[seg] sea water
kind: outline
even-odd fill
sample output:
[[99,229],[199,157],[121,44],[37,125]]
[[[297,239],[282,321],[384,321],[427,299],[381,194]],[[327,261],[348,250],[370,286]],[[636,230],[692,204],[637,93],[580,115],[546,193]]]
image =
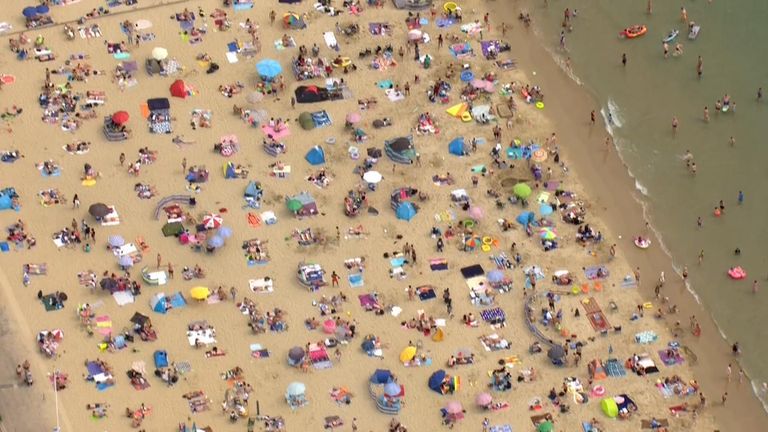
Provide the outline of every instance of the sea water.
[[[653,14],[646,14],[646,0],[577,1],[549,0],[547,8],[538,0],[526,5],[533,14],[538,35],[561,65],[571,56],[569,75],[598,98],[606,128],[635,181],[650,219],[678,270],[689,267],[689,292],[711,312],[723,335],[731,342],[738,341],[744,350],[742,361],[757,394],[768,408],[762,382],[768,381],[768,324],[764,321],[768,314],[768,209],[768,100],[757,102],[757,89],[762,86],[768,99],[768,4],[765,0],[653,2]],[[573,32],[567,32],[564,52],[558,45],[564,8],[576,9]],[[618,38],[619,31],[635,23],[649,26],[646,36],[630,40]],[[688,24],[682,21],[680,7],[685,7],[689,18],[702,28],[696,40],[688,40]],[[726,113],[715,113],[715,102],[728,93],[736,109]],[[748,272],[747,280],[735,281],[727,278],[727,269],[738,264]],[[669,58],[664,58],[662,41],[673,28],[680,33],[669,45]],[[688,171],[683,156],[689,149],[698,168],[695,176]],[[725,205],[724,215],[716,219],[712,212],[722,199]],[[696,69],[698,55],[703,59],[703,75],[699,80]],[[683,44],[683,56],[673,56],[677,42]],[[751,293],[753,279],[760,283],[760,294]],[[679,119],[677,134],[672,131],[673,115]],[[700,250],[705,254],[704,265],[697,265]],[[744,191],[744,204],[738,205],[738,191]],[[710,121],[704,122],[704,106],[708,106]],[[623,52],[628,58],[626,67],[620,62]],[[701,230],[696,226],[699,215],[704,220]],[[736,141],[735,147],[728,143],[732,135]]]

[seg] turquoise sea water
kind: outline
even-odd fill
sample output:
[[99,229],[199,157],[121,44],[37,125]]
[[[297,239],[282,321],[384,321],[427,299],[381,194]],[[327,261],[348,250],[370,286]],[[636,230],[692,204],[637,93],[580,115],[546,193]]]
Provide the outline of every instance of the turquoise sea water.
[[[549,0],[547,8],[538,0],[532,3],[536,29],[559,62],[571,57],[573,74],[600,102],[604,118],[610,112],[615,124],[608,128],[643,197],[653,224],[679,271],[686,265],[691,273],[689,290],[709,309],[729,342],[739,341],[744,349],[743,363],[755,386],[768,380],[768,327],[764,322],[768,309],[768,193],[768,100],[757,102],[757,89],[762,86],[768,99],[768,2],[761,0],[724,1],[690,0],[679,2],[653,1],[653,15],[646,14],[647,0],[577,1]],[[573,32],[566,33],[566,51],[559,50],[560,25],[565,7],[578,10]],[[633,24],[646,24],[649,32],[644,36],[633,40],[619,39],[618,32]],[[688,40],[688,25],[681,21],[681,6],[702,29],[696,40]],[[736,104],[735,112],[715,113],[715,102],[727,93]],[[662,40],[674,28],[681,32],[670,46],[670,57],[664,59]],[[748,272],[747,280],[732,281],[725,272],[738,264]],[[689,172],[682,157],[688,149],[693,155],[698,170],[695,176]],[[724,217],[715,218],[712,211],[723,200],[726,208]],[[696,70],[698,55],[703,59],[703,77],[698,80]],[[683,44],[683,56],[671,56],[676,42]],[[676,135],[672,131],[673,115],[680,121]],[[752,294],[753,279],[759,282],[759,294]],[[697,256],[702,248],[706,257],[699,267]],[[704,106],[709,107],[710,121],[704,122]],[[746,196],[741,206],[737,199],[740,189]],[[627,67],[621,65],[622,52],[627,54]],[[696,228],[699,215],[704,223],[701,229]],[[728,144],[731,136],[737,141],[733,148]],[[740,257],[733,254],[736,247],[742,251]],[[765,395],[757,391],[766,406]]]

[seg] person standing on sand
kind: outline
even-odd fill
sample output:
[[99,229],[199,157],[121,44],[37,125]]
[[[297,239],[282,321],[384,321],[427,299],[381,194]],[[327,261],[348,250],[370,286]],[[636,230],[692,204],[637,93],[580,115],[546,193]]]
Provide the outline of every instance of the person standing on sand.
[[762,87],[759,87],[757,91],[757,101],[760,102],[762,101],[763,95],[763,91]]
[[637,267],[633,272],[634,278],[639,288],[640,285],[640,267]]
[[723,407],[725,405],[727,400],[728,394],[726,391],[722,396],[721,399]]
[[696,69],[698,78],[701,78],[703,73],[703,60],[702,56],[698,56]]
[[732,369],[732,365],[733,364],[729,363],[726,370],[726,376],[727,382],[729,382],[730,384],[731,379]]
[[158,253],[156,259],[157,268],[159,269],[161,267],[162,261],[162,257],[160,253]]
[[753,294],[757,294],[758,292],[758,281],[756,280],[754,280],[752,286],[752,292]]
[[647,14],[651,15],[653,12],[653,4],[652,0],[648,0],[647,3]]
[[681,7],[680,20],[684,23],[688,23],[688,19],[687,10],[684,8],[686,7]]
[[700,266],[703,261],[704,257],[704,249],[702,249],[699,254],[698,257],[698,262]]
[[596,114],[595,110],[592,110],[590,114],[590,121],[592,126],[594,126],[596,123]]
[[183,157],[181,165],[182,165],[182,169],[183,173],[186,173],[187,171],[187,161],[186,157]]
[[621,60],[623,66],[626,67],[627,63],[627,57],[626,53],[622,53]]
[[76,209],[80,207],[80,200],[78,194],[75,194],[73,198],[73,209]]
[[672,123],[673,134],[674,132],[675,134],[679,125],[679,121],[676,116],[673,116]]
[[737,198],[737,201],[739,205],[742,205],[744,201],[744,195],[743,191],[739,190]]
[[172,263],[170,262],[168,262],[167,267],[167,271],[170,279],[173,279],[174,277],[174,268]]
[[120,153],[119,157],[119,161],[121,166],[124,166],[124,164],[126,157],[125,153]]
[[703,221],[700,215],[699,217],[698,215],[697,220],[697,226],[700,230],[701,229],[703,225]]
[[709,123],[710,119],[709,111],[707,106],[704,107],[703,117],[704,121],[708,123]]
[[732,147],[734,147],[736,142],[735,138],[732,135],[729,139],[729,145]]

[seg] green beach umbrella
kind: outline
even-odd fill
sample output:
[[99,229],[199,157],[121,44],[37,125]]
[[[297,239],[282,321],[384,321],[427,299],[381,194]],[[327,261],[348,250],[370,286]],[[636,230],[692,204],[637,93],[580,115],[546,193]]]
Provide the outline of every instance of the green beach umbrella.
[[553,428],[553,424],[551,421],[547,421],[538,425],[537,431],[540,432],[552,432]]
[[532,190],[530,186],[525,183],[517,183],[513,188],[513,193],[518,197],[522,199],[527,199],[532,194]]
[[299,210],[303,207],[302,203],[298,200],[294,199],[292,199],[287,202],[287,206],[289,210],[293,212],[297,212]]

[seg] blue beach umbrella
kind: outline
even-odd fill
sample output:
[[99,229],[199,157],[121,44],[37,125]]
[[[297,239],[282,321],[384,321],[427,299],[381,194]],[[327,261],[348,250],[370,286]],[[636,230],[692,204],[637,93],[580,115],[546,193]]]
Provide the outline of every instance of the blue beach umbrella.
[[539,213],[543,216],[547,216],[552,214],[554,210],[552,206],[548,204],[541,204],[539,209]]
[[119,235],[111,235],[108,240],[109,245],[113,247],[120,247],[124,245],[125,241],[123,237]]
[[49,13],[49,7],[45,5],[38,5],[35,9],[36,13],[42,15]]
[[208,246],[215,248],[219,248],[223,246],[224,244],[224,240],[221,236],[217,235],[211,237],[208,241]]
[[446,371],[442,370],[438,370],[431,375],[428,381],[428,387],[434,391],[441,393],[441,386],[446,375]]
[[401,386],[398,384],[394,382],[390,382],[386,384],[385,383],[383,390],[385,395],[390,397],[394,397],[400,395],[401,391]]
[[232,229],[228,227],[223,227],[218,230],[218,236],[219,236],[225,239],[231,237],[233,233]]
[[282,68],[279,63],[275,60],[269,59],[264,59],[256,64],[256,68],[259,75],[264,77],[268,79],[272,79],[278,75],[282,72]]
[[491,270],[486,276],[487,280],[491,283],[496,283],[500,282],[504,279],[504,275],[503,271],[499,270]]
[[462,82],[470,82],[474,79],[474,75],[472,71],[466,70],[461,73],[460,78]]
[[23,16],[27,18],[31,18],[35,17],[38,13],[36,7],[31,6],[23,9],[22,14]]

